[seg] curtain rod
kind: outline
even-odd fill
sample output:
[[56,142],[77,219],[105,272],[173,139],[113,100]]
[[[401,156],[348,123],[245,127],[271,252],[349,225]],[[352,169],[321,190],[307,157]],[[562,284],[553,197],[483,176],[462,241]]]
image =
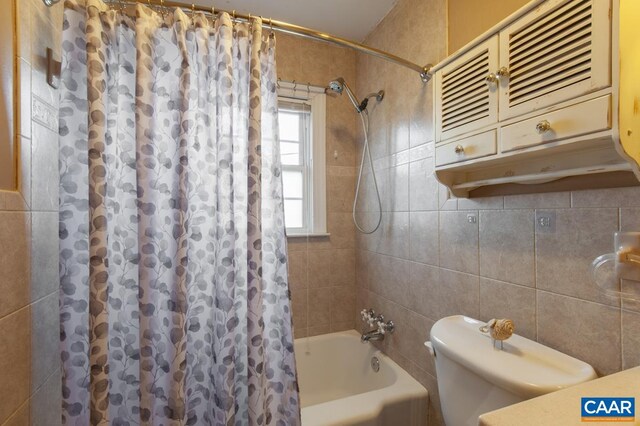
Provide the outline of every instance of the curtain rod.
[[[427,63],[424,67],[394,55],[372,47],[350,40],[308,28],[281,21],[269,19],[262,20],[270,29],[281,32],[321,41],[345,47],[380,58],[387,61],[403,66],[418,72],[423,82],[428,82],[432,76],[430,72],[432,65]],[[252,15],[247,15],[233,11],[217,10],[193,4],[187,4],[175,1],[153,0],[116,0],[108,3],[125,3],[134,4],[139,3],[143,4],[163,7],[180,8],[195,12],[196,11],[203,12],[209,14],[213,12],[218,13],[228,12],[235,20],[248,21]],[[51,6],[61,1],[59,0],[42,0],[47,6]]]

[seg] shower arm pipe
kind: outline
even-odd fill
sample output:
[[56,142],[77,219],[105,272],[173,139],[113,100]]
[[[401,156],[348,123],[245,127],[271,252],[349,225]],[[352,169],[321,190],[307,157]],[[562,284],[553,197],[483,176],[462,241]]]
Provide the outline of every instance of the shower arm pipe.
[[[269,19],[263,19],[270,29],[281,32],[325,42],[348,48],[400,65],[418,72],[423,82],[429,82],[432,76],[431,72],[432,64],[422,66],[414,63],[402,58],[375,48],[350,40],[308,28],[285,22]],[[193,12],[198,11],[208,14],[212,14],[212,8],[203,6],[172,1],[150,0],[117,0],[106,2],[110,4],[119,4],[123,3],[130,4],[141,4],[165,7],[180,8]],[[253,16],[239,13],[216,9],[215,13],[228,12],[235,20],[242,21],[247,21]],[[59,0],[42,0],[47,6],[51,6],[61,1]]]

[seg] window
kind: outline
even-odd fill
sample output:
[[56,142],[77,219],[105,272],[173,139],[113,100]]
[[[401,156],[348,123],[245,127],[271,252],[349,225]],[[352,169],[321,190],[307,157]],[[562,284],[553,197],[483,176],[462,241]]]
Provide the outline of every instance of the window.
[[326,102],[323,88],[309,87],[280,81],[278,92],[279,97],[278,116],[284,199],[285,221],[288,236],[326,235],[325,151],[325,114]]

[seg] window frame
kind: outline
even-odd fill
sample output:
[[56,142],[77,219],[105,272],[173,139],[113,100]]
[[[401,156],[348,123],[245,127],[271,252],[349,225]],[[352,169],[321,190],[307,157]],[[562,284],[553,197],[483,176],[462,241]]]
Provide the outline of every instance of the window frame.
[[300,84],[278,80],[278,113],[280,109],[280,101],[305,104],[310,106],[309,123],[309,132],[310,140],[301,147],[304,157],[303,166],[287,165],[282,165],[282,171],[303,169],[303,228],[286,228],[287,237],[328,236],[326,216],[326,95],[323,87],[312,86],[307,84]]

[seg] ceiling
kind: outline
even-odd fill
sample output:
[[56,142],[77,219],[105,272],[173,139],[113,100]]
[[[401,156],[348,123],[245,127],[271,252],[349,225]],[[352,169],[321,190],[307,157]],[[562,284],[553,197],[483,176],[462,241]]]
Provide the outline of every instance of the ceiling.
[[[217,9],[230,10],[236,10],[240,13],[251,14],[295,24],[357,41],[362,41],[372,29],[376,26],[395,4],[397,0],[193,0],[196,4],[204,6],[214,5]],[[187,4],[192,2],[187,0]]]

